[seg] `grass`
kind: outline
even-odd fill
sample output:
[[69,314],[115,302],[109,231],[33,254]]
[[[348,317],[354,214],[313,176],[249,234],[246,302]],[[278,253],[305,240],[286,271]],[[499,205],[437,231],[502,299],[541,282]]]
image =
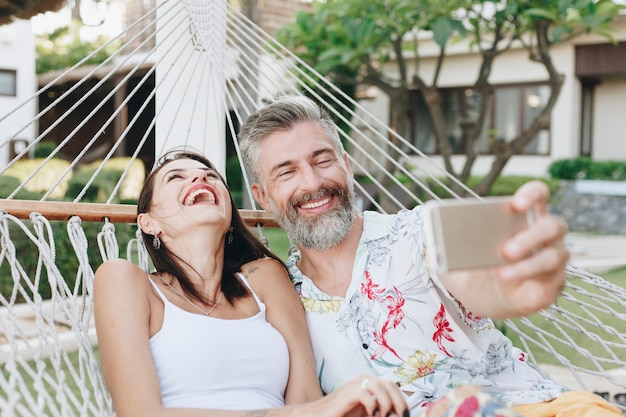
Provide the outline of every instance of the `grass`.
[[[11,392],[19,391],[20,397],[15,405],[16,409],[28,409],[36,415],[55,415],[62,409],[66,411],[71,410],[71,415],[85,415],[84,404],[91,404],[89,415],[98,415],[102,410],[97,406],[93,408],[96,403],[93,395],[96,389],[100,392],[98,381],[93,381],[85,374],[74,374],[80,370],[86,372],[84,358],[81,358],[77,350],[60,356],[60,363],[53,365],[50,359],[15,363],[15,368],[3,364],[0,368],[0,380],[9,385],[4,386]],[[6,399],[8,391],[0,392],[0,398]],[[93,355],[99,360],[96,347]]]
[[[574,292],[568,288],[563,293],[569,294],[586,304],[575,303],[562,297],[558,300],[557,305],[567,311],[581,317],[567,316],[554,312],[549,319],[539,314],[532,315],[528,318],[533,325],[537,326],[557,352],[565,357],[572,363],[578,366],[591,369],[597,369],[596,360],[600,363],[602,368],[609,369],[619,366],[610,362],[616,359],[622,361],[626,354],[623,340],[626,334],[626,307],[621,300],[612,300],[610,296],[606,296],[591,283],[576,277],[569,277],[570,282],[575,285],[595,296]],[[537,362],[558,365],[562,364],[552,352],[545,351],[538,347],[530,345],[530,349]],[[623,288],[626,283],[626,266],[603,274],[603,278],[609,282]],[[539,333],[517,319],[512,321],[527,336],[536,339]],[[515,346],[522,347],[521,337],[508,328],[503,329]],[[563,321],[572,327],[561,331],[554,324],[554,320]],[[550,337],[564,338],[565,342],[559,342]]]
[[269,240],[269,246],[272,251],[284,261],[286,261],[288,256],[288,252],[290,245],[289,241],[286,234],[283,229],[277,228],[263,228],[263,236]]

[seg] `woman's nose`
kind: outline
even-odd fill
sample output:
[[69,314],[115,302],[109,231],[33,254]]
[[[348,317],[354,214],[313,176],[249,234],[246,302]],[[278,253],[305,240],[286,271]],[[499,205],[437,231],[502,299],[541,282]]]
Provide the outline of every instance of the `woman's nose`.
[[192,182],[208,182],[208,173],[204,170],[199,170],[199,169],[193,171],[191,176],[192,178]]

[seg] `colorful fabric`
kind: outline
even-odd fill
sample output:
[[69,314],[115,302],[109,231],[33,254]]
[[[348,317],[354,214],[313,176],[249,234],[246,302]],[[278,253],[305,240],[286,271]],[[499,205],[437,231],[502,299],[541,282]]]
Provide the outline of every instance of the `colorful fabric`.
[[623,417],[622,413],[618,408],[596,395],[585,391],[571,391],[561,395],[557,398],[551,401],[543,403],[522,405],[515,407],[515,410],[519,412],[523,417]]
[[522,417],[514,409],[505,406],[493,396],[482,391],[478,391],[476,387],[466,386],[453,391],[445,397],[437,401],[431,406],[426,411],[425,417]]
[[364,229],[356,254],[351,282],[345,297],[331,296],[316,288],[312,281],[298,270],[299,252],[293,253],[288,261],[291,277],[305,307],[320,379],[324,391],[330,392],[364,371],[394,380],[404,391],[412,394],[408,401],[416,412],[448,394],[457,387],[469,384],[479,386],[506,404],[523,404],[541,402],[553,399],[566,390],[527,364],[525,353],[515,347],[495,326],[491,320],[473,315],[448,294],[435,275],[429,271],[423,244],[421,208],[405,210],[393,216],[372,212],[364,212]]

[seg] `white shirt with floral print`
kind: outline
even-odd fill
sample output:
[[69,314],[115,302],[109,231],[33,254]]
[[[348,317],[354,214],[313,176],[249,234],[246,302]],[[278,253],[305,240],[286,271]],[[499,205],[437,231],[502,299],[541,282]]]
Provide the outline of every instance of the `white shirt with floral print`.
[[287,262],[293,282],[300,295],[307,314],[320,381],[324,392],[330,392],[354,377],[366,372],[394,380],[403,391],[413,393],[409,399],[412,411],[427,406],[456,387],[467,384],[479,385],[509,405],[543,402],[554,398],[566,390],[538,372],[527,363],[525,353],[511,345],[511,341],[498,330],[490,319],[477,317],[468,312],[447,292],[434,274],[430,274],[423,247],[421,207],[411,210],[404,210],[395,215],[386,215],[374,212],[364,212],[364,229],[357,250],[351,282],[345,297],[330,296],[316,288],[312,281],[298,270],[299,252],[293,253]]

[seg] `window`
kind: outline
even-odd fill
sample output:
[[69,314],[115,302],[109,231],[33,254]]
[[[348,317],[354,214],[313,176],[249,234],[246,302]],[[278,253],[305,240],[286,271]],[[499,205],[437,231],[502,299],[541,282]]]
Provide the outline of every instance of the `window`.
[[12,70],[6,70],[0,69],[0,96],[4,95],[5,96],[16,96],[16,71]]
[[[529,85],[496,86],[490,101],[482,130],[475,146],[479,154],[493,154],[493,148],[500,141],[510,142],[532,123],[549,99],[550,89],[546,84],[527,84]],[[453,153],[460,154],[465,153],[480,112],[481,96],[469,87],[441,89],[441,103],[449,140]],[[428,154],[436,154],[441,152],[436,141],[432,119],[423,97],[418,91],[411,91],[411,123],[409,137],[417,148]],[[550,150],[550,130],[548,125],[540,131],[524,149],[524,154],[548,154]]]

